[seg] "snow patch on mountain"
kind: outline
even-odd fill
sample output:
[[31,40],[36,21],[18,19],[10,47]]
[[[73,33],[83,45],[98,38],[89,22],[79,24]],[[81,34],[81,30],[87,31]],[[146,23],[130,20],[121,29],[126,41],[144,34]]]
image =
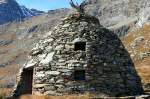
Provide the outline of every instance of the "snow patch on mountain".
[[17,2],[16,0],[0,0],[0,25],[11,22],[16,21],[20,21],[25,19],[23,18],[26,18],[34,16],[40,15],[44,13],[43,11],[34,10],[34,11],[25,7],[26,6],[20,6]]
[[24,16],[26,17],[30,17],[34,16],[34,13],[33,13],[27,8],[24,6],[22,6],[20,7],[22,11]]
[[5,3],[7,3],[6,0],[0,0],[0,4]]
[[43,11],[41,11],[34,9],[29,9],[24,6],[22,6],[20,7],[25,17],[30,17],[40,15],[46,12]]

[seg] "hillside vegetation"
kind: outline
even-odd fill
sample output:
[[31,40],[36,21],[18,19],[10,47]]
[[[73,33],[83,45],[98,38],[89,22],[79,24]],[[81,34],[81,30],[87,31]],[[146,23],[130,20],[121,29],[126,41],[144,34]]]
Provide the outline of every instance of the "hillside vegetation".
[[146,85],[150,85],[150,25],[145,25],[147,26],[143,26],[143,28],[142,28],[130,33],[122,39],[123,42],[126,48],[129,52],[135,64],[135,66],[138,72],[142,79],[143,84]]

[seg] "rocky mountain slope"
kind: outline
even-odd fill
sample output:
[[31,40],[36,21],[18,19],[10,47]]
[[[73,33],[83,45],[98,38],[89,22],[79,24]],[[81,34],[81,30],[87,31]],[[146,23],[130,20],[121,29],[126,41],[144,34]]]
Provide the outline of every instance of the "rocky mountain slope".
[[[38,11],[27,9],[26,7],[22,6],[21,6],[14,0],[0,0],[0,24],[4,24],[5,23],[15,21],[13,20],[19,21],[23,20],[25,18],[33,16],[36,16]],[[38,14],[38,15],[42,13],[45,13],[43,12],[39,13]]]
[[27,59],[28,52],[30,52],[30,48],[31,50],[33,44],[39,40],[44,34],[48,32],[56,25],[62,17],[66,15],[69,10],[67,9],[58,9],[56,10],[52,10],[45,14],[39,16],[35,16],[24,21],[20,22],[14,22],[5,24],[0,26],[0,67],[0,87],[8,87],[14,85],[15,81],[16,75],[21,65],[22,66],[24,64]]
[[41,15],[45,13],[44,11],[40,11],[35,9],[29,9],[24,6],[20,6],[21,9],[25,18],[28,18],[29,17]]
[[98,17],[102,25],[103,25],[109,28],[110,29],[114,30],[119,33],[119,36],[123,36],[127,34],[129,30],[131,30],[136,26],[140,26],[140,27],[144,24],[148,22],[149,22],[150,14],[146,14],[149,13],[149,9],[150,1],[148,0],[85,0],[88,4],[86,9],[89,14],[93,15]]

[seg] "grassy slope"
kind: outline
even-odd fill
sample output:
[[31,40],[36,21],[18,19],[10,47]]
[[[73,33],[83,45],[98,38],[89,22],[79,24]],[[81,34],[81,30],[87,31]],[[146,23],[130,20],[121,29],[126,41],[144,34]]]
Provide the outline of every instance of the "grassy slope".
[[77,96],[77,95],[63,96],[56,96],[58,97],[54,96],[36,96],[32,95],[34,96],[26,95],[19,98],[22,99],[91,99],[89,95],[83,95]]
[[[142,79],[142,81],[144,84],[148,84],[149,83],[150,85],[150,57],[149,55],[143,58],[141,58],[142,53],[149,52],[150,52],[150,25],[147,25],[142,28],[138,30],[128,34],[127,36],[122,39],[123,42],[126,48],[129,52],[130,53],[135,64],[135,66],[138,72]],[[138,41],[138,42],[135,47],[131,46],[135,43],[137,38],[138,38],[141,37],[144,39]]]

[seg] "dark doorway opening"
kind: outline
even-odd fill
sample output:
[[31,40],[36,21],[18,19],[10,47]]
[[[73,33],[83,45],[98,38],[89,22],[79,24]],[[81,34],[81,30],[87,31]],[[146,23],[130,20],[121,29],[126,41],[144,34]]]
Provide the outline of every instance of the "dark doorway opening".
[[76,42],[75,45],[74,49],[75,51],[82,50],[80,51],[85,51],[86,47],[86,42]]
[[74,73],[74,80],[85,80],[85,70],[75,70]]
[[23,94],[32,94],[32,90],[33,76],[33,69],[25,69],[24,71],[23,78],[24,82],[23,80],[23,89],[24,87],[23,91],[24,89]]

